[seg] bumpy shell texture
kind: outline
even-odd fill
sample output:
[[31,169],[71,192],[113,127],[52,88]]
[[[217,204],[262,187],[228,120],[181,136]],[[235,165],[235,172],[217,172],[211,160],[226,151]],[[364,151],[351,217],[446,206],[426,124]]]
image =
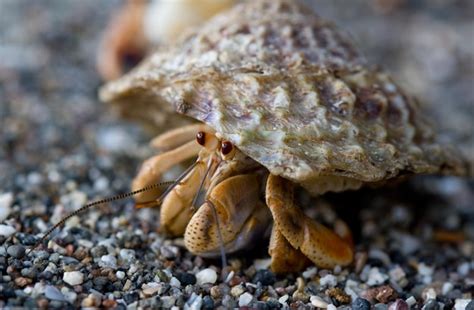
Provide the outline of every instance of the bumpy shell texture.
[[211,20],[201,28],[185,37],[176,45],[159,50],[128,75],[105,86],[101,92],[101,99],[115,103],[130,115],[154,122],[154,118],[170,108],[209,125],[249,156],[269,169],[271,173],[301,183],[307,183],[322,176],[342,176],[365,182],[378,182],[404,174],[441,173],[463,174],[464,170],[463,162],[453,150],[437,143],[433,130],[426,122],[417,102],[405,94],[386,73],[368,66],[348,38],[332,24],[322,19],[297,1],[287,0],[262,0],[243,3]]

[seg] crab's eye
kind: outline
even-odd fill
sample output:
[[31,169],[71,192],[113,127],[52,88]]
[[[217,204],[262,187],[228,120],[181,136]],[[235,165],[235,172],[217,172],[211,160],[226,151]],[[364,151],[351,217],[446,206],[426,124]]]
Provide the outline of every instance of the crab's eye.
[[199,131],[196,136],[196,140],[198,144],[199,144],[205,148],[209,151],[214,151],[218,150],[219,142],[217,138],[214,134],[202,131]]
[[202,146],[204,146],[206,141],[206,136],[205,132],[201,131],[197,133],[196,137],[196,141]]
[[223,155],[227,155],[231,153],[233,149],[232,143],[228,141],[223,141],[221,145],[221,151]]
[[221,153],[224,159],[230,159],[234,156],[235,152],[235,149],[233,145],[230,141],[225,141],[221,142]]

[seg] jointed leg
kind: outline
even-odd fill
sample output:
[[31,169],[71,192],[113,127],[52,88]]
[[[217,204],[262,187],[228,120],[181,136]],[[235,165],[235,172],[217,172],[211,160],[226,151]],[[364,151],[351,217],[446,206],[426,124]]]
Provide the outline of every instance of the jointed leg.
[[352,247],[331,230],[316,222],[304,214],[302,210],[295,205],[293,201],[293,183],[277,176],[270,175],[267,181],[266,196],[267,205],[270,209],[274,220],[274,224],[281,233],[293,248],[300,251],[314,263],[319,267],[328,268],[332,268],[337,265],[345,266],[351,263],[353,258],[353,252]]
[[302,270],[311,264],[311,262],[301,251],[294,248],[290,244],[277,228],[277,226],[273,224],[269,248],[269,253],[271,257],[271,270],[276,273],[280,273],[297,272]]
[[[150,158],[143,163],[138,174],[133,181],[132,186],[132,190],[136,190],[158,182],[161,178],[163,174],[173,166],[187,159],[197,156],[201,148],[195,141],[191,141],[175,149]],[[136,196],[136,200],[138,204],[145,203],[155,200],[160,196],[161,191],[157,189],[158,190],[147,191]]]

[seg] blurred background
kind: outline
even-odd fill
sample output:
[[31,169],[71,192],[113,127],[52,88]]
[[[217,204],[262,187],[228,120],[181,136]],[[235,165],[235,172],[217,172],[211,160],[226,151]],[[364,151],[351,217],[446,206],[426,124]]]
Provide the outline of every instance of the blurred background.
[[[0,0],[0,212],[0,221],[4,220],[21,231],[19,243],[32,245],[31,235],[43,231],[66,210],[74,210],[93,197],[103,197],[127,191],[140,163],[152,153],[147,144],[152,135],[142,130],[139,124],[129,123],[116,117],[107,106],[97,100],[97,91],[102,83],[95,66],[100,39],[111,16],[124,2],[119,0],[98,1],[94,0]],[[474,149],[474,0],[305,0],[318,14],[339,24],[341,28],[349,32],[370,63],[378,64],[392,72],[399,84],[425,104],[444,140],[459,147],[472,161]],[[434,178],[412,183],[388,194],[371,191],[332,196],[333,204],[345,206],[349,202],[361,207],[344,209],[346,219],[354,211],[355,231],[359,247],[385,249],[393,261],[406,262],[403,255],[418,255],[418,260],[436,265],[445,277],[472,254],[474,233],[472,202],[473,196],[472,186],[468,181],[454,178]],[[118,229],[133,231],[138,227],[146,232],[157,228],[149,221],[134,220],[133,203],[127,203],[122,214],[104,211],[110,216],[125,221],[126,226],[112,226],[121,221],[106,218],[94,226],[99,214],[90,217],[96,233],[89,240],[97,241]],[[445,247],[431,241],[431,233],[438,228],[455,232],[454,237],[459,244]],[[147,239],[136,244],[138,249],[152,242]],[[470,287],[459,285],[458,296]],[[452,280],[462,283],[467,273]],[[441,258],[433,258],[433,252],[446,254]],[[381,225],[380,218],[388,219]],[[154,254],[149,261],[156,262]]]
[[[112,13],[124,3],[119,0],[98,1],[92,0],[71,1],[57,0],[36,1],[26,0],[0,0],[0,143],[0,184],[11,187],[20,174],[39,170],[55,161],[62,160],[84,148],[94,154],[104,149],[129,154],[147,140],[138,125],[123,126],[124,122],[115,118],[107,107],[98,102],[96,93],[101,81],[95,69],[95,61],[100,38]],[[473,157],[474,106],[474,2],[469,0],[387,0],[351,1],[307,0],[306,2],[322,16],[334,21],[351,34],[358,46],[372,63],[381,65],[394,74],[398,82],[427,106],[445,140],[460,146],[467,156]]]

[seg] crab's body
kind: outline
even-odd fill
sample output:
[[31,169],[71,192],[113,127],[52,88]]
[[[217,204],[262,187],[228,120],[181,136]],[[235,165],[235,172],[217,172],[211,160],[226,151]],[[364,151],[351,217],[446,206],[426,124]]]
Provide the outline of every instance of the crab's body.
[[[101,99],[115,102],[124,114],[137,117],[156,127],[167,128],[167,112],[174,111],[206,124],[223,140],[229,141],[254,162],[260,164],[269,175],[266,185],[266,200],[275,221],[271,252],[276,253],[287,247],[300,251],[315,263],[326,267],[350,262],[352,255],[341,238],[319,226],[291,205],[291,192],[281,193],[290,181],[299,184],[313,194],[358,188],[367,183],[380,183],[407,174],[445,173],[462,174],[464,170],[463,161],[450,148],[437,143],[433,130],[426,122],[417,102],[408,96],[383,72],[366,64],[346,35],[296,1],[282,0],[244,2],[217,16],[195,32],[173,45],[159,50],[128,75],[105,86],[101,92]],[[153,175],[142,170],[138,178],[140,186],[148,183],[143,179]],[[208,187],[209,198],[219,185]],[[324,255],[333,259],[324,260]]]

